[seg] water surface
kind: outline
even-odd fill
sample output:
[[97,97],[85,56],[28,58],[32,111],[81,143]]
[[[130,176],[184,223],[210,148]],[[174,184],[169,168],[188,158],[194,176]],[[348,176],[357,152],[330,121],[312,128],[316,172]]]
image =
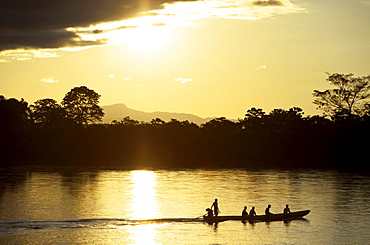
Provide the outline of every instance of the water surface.
[[[43,244],[47,243],[72,244],[280,244],[361,244],[370,241],[370,180],[369,175],[317,170],[282,171],[208,170],[158,171],[76,171],[72,169],[56,171],[35,171],[14,169],[3,170],[0,179],[0,238],[4,243],[21,244]],[[211,225],[204,222],[199,218],[212,203],[216,197],[219,201],[220,215],[240,215],[244,206],[256,207],[257,214],[262,214],[268,203],[272,205],[271,211],[277,213],[282,212],[285,204],[289,204],[292,211],[310,209],[311,213],[303,219],[289,222],[263,222],[251,224],[238,221],[229,221]]]

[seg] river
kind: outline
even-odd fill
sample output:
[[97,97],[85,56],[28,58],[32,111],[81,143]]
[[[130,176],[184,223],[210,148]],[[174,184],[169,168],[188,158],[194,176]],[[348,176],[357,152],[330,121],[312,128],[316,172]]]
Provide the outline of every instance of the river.
[[[370,175],[326,170],[253,171],[237,170],[166,170],[150,171],[146,170],[122,171],[68,169],[51,171],[15,169],[1,169],[0,182],[0,244],[7,244],[363,244],[370,241]],[[219,201],[220,215],[240,215],[243,207],[247,206],[249,211],[252,206],[256,207],[257,214],[263,214],[267,205],[272,204],[272,213],[281,213],[286,204],[290,205],[291,211],[296,211],[310,209],[311,213],[301,220],[248,223],[237,221],[228,221],[215,224],[207,224],[197,217],[206,213],[205,208],[210,207],[216,197]]]

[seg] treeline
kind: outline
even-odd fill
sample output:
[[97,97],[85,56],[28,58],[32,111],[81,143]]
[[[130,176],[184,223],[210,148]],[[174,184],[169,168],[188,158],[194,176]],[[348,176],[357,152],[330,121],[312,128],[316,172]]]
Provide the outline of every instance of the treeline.
[[42,116],[35,119],[35,112],[40,108],[29,106],[24,100],[10,99],[0,96],[1,166],[10,166],[27,164],[72,166],[123,169],[152,168],[302,168],[334,168],[364,170],[370,170],[368,163],[368,141],[370,134],[369,115],[334,120],[319,116],[304,116],[302,109],[295,107],[287,110],[277,109],[267,113],[255,108],[248,110],[244,118],[234,121],[220,117],[200,125],[190,122],[173,119],[167,122],[158,118],[148,122],[140,122],[127,117],[119,121],[114,121],[110,124],[85,123],[82,118],[67,116],[60,118],[60,108],[48,112],[49,118],[55,118],[56,111],[58,120],[42,120]]

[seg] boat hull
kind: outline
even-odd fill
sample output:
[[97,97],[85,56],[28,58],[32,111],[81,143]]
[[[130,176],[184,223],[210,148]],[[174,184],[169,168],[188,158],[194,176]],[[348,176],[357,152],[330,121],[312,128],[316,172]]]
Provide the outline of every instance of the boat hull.
[[203,216],[204,220],[209,223],[216,223],[230,220],[249,221],[253,222],[258,221],[263,221],[267,222],[272,221],[277,221],[295,219],[299,219],[306,215],[310,213],[310,210],[303,210],[305,211],[292,212],[288,214],[277,214],[267,215],[247,216],[215,216],[211,217],[207,216]]

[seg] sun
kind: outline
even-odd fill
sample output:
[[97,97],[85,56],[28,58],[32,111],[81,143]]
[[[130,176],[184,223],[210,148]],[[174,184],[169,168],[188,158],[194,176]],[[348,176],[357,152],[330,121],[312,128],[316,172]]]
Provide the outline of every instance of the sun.
[[132,50],[144,53],[154,52],[160,50],[164,48],[168,45],[170,38],[170,28],[163,26],[142,26],[133,28],[126,33],[125,40],[125,44]]

